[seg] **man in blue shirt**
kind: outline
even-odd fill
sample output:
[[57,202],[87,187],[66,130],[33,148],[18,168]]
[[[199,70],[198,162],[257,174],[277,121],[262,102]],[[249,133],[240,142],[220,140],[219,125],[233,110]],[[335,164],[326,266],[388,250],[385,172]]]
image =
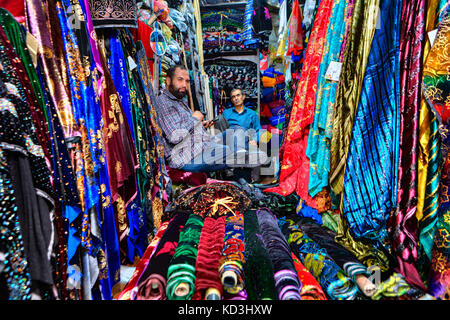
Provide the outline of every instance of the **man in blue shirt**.
[[[245,136],[245,141],[246,149],[249,150],[249,144],[251,149],[256,149],[258,144],[261,127],[258,114],[254,111],[244,106],[244,102],[246,97],[240,88],[235,88],[230,92],[230,97],[233,107],[224,110],[222,115],[228,121],[229,129],[234,130],[234,135],[241,138]],[[234,175],[235,179],[244,178],[247,182],[251,182],[251,169],[247,168],[234,168]]]

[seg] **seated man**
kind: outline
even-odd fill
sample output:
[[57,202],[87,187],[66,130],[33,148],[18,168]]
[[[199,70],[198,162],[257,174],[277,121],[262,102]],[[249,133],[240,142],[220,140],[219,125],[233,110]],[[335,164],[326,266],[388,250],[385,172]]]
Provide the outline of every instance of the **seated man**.
[[[183,99],[186,95],[189,87],[189,74],[184,66],[178,65],[172,67],[167,70],[166,77],[166,87],[157,98],[156,104],[157,115],[157,119],[162,131],[165,156],[169,167],[186,171],[195,172],[204,172],[222,170],[231,167],[235,164],[238,151],[245,151],[244,146],[240,145],[236,146],[233,140],[229,145],[223,143],[222,136],[212,137],[205,129],[212,125],[213,121],[203,121],[203,114],[198,111],[192,111],[188,106],[187,102]],[[264,153],[261,158],[264,162]]]
[[[230,93],[230,97],[233,107],[225,110],[224,109],[223,116],[227,121],[229,126],[229,130],[234,130],[235,139],[245,139],[244,143],[247,150],[256,150],[259,139],[259,135],[261,132],[261,126],[258,115],[255,111],[245,107],[244,102],[246,97],[240,88],[235,88]],[[237,168],[233,170],[235,178],[244,178],[247,182],[251,182],[251,170],[247,168]]]

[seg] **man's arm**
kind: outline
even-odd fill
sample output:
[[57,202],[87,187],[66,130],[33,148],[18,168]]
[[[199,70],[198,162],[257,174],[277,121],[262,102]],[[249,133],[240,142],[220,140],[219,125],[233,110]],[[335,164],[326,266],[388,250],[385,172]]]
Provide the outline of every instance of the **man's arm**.
[[168,106],[164,106],[158,114],[159,123],[161,128],[164,133],[166,138],[171,144],[175,145],[181,142],[185,137],[185,136],[178,134],[181,133],[186,132],[186,134],[193,131],[195,126],[199,123],[198,119],[194,117],[188,117],[186,122],[186,117],[183,117],[177,107],[172,105]]

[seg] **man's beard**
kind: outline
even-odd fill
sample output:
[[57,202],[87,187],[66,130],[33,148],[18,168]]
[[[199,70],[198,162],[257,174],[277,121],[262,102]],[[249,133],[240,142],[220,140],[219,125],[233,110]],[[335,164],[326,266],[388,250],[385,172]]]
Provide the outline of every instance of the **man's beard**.
[[168,88],[171,93],[172,94],[178,99],[182,99],[186,96],[187,92],[188,91],[182,92],[171,84],[170,86],[169,84],[169,88]]

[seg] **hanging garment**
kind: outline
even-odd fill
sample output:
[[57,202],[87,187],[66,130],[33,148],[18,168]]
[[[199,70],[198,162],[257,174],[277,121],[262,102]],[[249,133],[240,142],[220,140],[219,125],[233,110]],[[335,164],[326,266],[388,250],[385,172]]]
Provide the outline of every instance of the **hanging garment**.
[[146,268],[138,282],[138,291],[136,296],[136,300],[166,300],[167,298],[166,294],[167,274],[170,262],[176,250],[179,241],[180,233],[189,217],[190,213],[178,211],[174,215],[161,238]]
[[300,291],[301,293],[302,284],[299,279],[293,262],[290,247],[279,228],[277,222],[277,218],[266,208],[262,208],[257,210],[256,214],[261,232],[262,240],[266,248],[273,266],[275,286],[279,301],[280,300],[301,300]]
[[296,56],[301,54],[303,50],[303,41],[302,18],[302,14],[299,5],[298,0],[294,0],[293,4],[292,9],[289,28],[288,42],[288,46],[286,54],[288,56],[292,55],[296,55]]
[[113,28],[124,27],[137,28],[137,11],[136,0],[89,0],[90,11],[92,12],[92,20],[95,28]]
[[416,213],[417,203],[417,157],[419,153],[417,140],[420,102],[420,76],[422,68],[422,56],[425,37],[425,1],[403,1],[401,21],[400,46],[400,132],[397,208],[391,212],[387,225],[392,249],[396,254],[400,272],[406,279],[410,283],[421,288],[425,288],[415,266],[417,259],[418,234]]
[[333,115],[332,135],[330,149],[330,187],[335,194],[340,194],[343,188],[344,172],[348,150],[353,129],[353,124],[359,100],[364,75],[373,37],[376,27],[377,12],[380,4],[380,0],[365,0],[356,2],[353,13],[352,24],[348,37],[339,80],[339,85],[337,89]]
[[162,222],[157,232],[153,239],[148,246],[145,252],[142,256],[133,274],[125,287],[122,291],[117,297],[117,300],[135,300],[137,293],[138,288],[137,285],[141,277],[148,266],[148,264],[155,251],[155,249],[159,243],[169,224],[172,221],[170,220]]
[[221,282],[219,273],[221,253],[224,245],[225,225],[226,216],[221,216],[216,219],[208,217],[205,218],[199,241],[198,248],[197,258],[195,266],[195,290],[191,300],[207,300],[207,294],[212,289],[217,291],[220,299],[223,294],[223,287]]
[[319,67],[321,63],[327,29],[332,7],[332,0],[321,1],[306,52],[305,59],[301,75],[296,91],[290,116],[288,129],[283,147],[283,160],[280,171],[279,187],[266,190],[266,192],[276,192],[286,196],[295,191],[310,207],[316,207],[316,203],[308,192],[309,168],[309,160],[306,156],[306,149],[310,125],[313,120],[316,97],[316,89],[319,72]]
[[326,250],[321,247],[310,238],[302,232],[302,230],[296,225],[294,220],[287,218],[279,218],[278,223],[294,254],[298,256],[303,264],[320,284],[329,299],[336,300],[351,300],[355,299],[358,289],[351,279],[345,275],[344,271],[340,269],[327,253]]
[[225,229],[224,242],[221,254],[219,272],[219,276],[225,291],[233,295],[237,294],[245,288],[244,268],[245,262],[245,258],[244,254],[245,250],[244,235],[244,217],[242,213],[238,211],[234,212],[230,212],[226,214]]
[[292,252],[291,253],[295,268],[297,272],[298,277],[302,284],[301,295],[301,300],[327,300],[326,296],[316,279],[312,275],[301,262],[297,256]]
[[400,115],[399,58],[400,15],[401,16],[402,1],[383,1],[380,6],[379,19],[380,28],[376,29],[368,59],[353,127],[353,131],[349,147],[346,167],[344,175],[344,185],[342,205],[342,211],[349,224],[350,229],[357,239],[364,238],[377,245],[384,245],[389,246],[387,236],[387,219],[391,209],[397,206],[397,189],[399,146]]
[[195,289],[194,285],[195,281],[195,269],[200,237],[204,222],[203,218],[195,214],[191,214],[182,230],[181,230],[178,243],[177,248],[169,264],[167,275],[167,283],[166,294],[169,300],[190,300],[193,294]]
[[262,239],[261,231],[256,214],[256,210],[247,210],[244,214],[244,231],[245,253],[245,258],[244,271],[246,283],[246,289],[248,300],[277,300],[277,294],[275,286],[274,273],[271,259]]
[[347,18],[345,12],[349,1],[344,0],[334,1],[330,18],[322,60],[320,67],[317,86],[317,95],[315,104],[314,119],[310,128],[306,151],[306,156],[310,159],[308,192],[313,197],[317,195],[322,189],[328,186],[328,182],[330,166],[330,146],[332,126],[332,116],[336,92],[338,83],[325,78],[326,72],[331,62],[343,62],[340,59],[340,54],[343,43]]

